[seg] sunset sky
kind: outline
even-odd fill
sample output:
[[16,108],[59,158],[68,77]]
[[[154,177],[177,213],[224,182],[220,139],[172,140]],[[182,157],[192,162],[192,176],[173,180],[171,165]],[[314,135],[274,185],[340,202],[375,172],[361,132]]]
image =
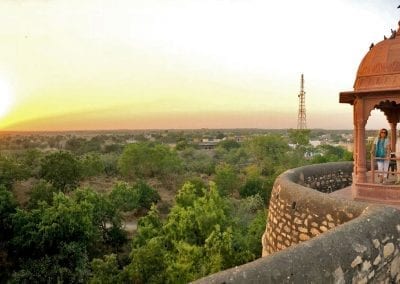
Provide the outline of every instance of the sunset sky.
[[[396,29],[400,14],[397,1],[339,0],[335,1],[299,0],[274,1],[253,0],[1,0],[0,5],[0,130],[59,130],[177,128],[296,128],[301,72],[305,77],[307,123],[309,128],[352,129],[352,106],[339,104],[339,92],[352,90],[357,68],[372,42],[377,43],[390,34],[390,28]],[[382,115],[374,113],[366,127],[375,128],[382,126]]]

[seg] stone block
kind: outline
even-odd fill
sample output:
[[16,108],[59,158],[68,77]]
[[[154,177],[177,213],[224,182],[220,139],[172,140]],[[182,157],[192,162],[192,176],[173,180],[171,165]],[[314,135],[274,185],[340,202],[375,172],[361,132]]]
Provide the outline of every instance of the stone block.
[[399,255],[395,257],[392,262],[391,265],[390,269],[391,277],[394,278],[399,275],[400,275],[400,257]]
[[383,249],[383,257],[386,258],[392,255],[395,249],[395,247],[393,243],[389,243],[385,245]]
[[299,224],[299,225],[303,224],[303,222],[300,218],[296,217],[295,216],[294,222],[295,224]]
[[301,227],[299,227],[298,230],[299,231],[302,233],[308,233],[309,232],[307,228]]
[[311,238],[307,235],[302,233],[302,234],[299,235],[299,239],[302,241],[306,241],[310,239]]
[[375,271],[373,270],[369,273],[368,278],[368,279],[372,279],[375,275]]
[[324,232],[328,231],[328,228],[325,226],[321,226],[319,227],[320,231]]
[[354,268],[363,262],[361,256],[357,256],[353,261],[351,264],[351,267]]
[[316,236],[322,233],[318,230],[319,229],[313,228],[312,227],[310,231],[312,235]]
[[367,247],[363,245],[357,243],[353,243],[352,246],[354,250],[358,253],[364,253],[367,249]]
[[339,266],[334,272],[333,274],[334,278],[334,282],[338,284],[345,284],[344,274],[342,268]]
[[375,259],[373,263],[373,265],[378,266],[380,264],[382,259],[380,255],[378,255]]
[[364,261],[362,267],[362,271],[369,271],[369,270],[371,267],[372,266],[370,261]]
[[378,249],[380,245],[380,243],[378,239],[373,239],[372,242],[375,248]]

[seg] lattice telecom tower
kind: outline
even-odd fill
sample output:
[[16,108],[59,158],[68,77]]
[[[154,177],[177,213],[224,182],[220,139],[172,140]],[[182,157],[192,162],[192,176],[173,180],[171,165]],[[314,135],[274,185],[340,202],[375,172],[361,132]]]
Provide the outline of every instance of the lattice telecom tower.
[[307,129],[306,118],[305,98],[304,83],[304,77],[302,73],[301,75],[301,86],[299,96],[298,94],[299,100],[298,120],[297,127],[297,129]]

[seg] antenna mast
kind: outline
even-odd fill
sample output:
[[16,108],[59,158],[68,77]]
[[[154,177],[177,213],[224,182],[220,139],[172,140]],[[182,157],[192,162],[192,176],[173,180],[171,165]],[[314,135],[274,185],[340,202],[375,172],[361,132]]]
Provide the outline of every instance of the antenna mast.
[[304,81],[304,77],[302,73],[301,76],[301,86],[299,96],[298,94],[299,100],[298,120],[297,127],[297,129],[301,130],[303,129],[307,129],[306,120],[306,115],[305,100]]

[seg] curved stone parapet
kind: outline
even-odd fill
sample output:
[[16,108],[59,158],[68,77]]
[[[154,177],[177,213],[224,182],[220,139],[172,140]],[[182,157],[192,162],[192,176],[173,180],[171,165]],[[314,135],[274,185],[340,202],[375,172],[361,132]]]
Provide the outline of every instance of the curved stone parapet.
[[339,162],[308,166],[286,171],[275,180],[268,211],[268,221],[266,231],[263,237],[263,256],[273,253],[304,241],[306,241],[354,218],[362,213],[366,205],[364,205],[347,200],[338,199],[326,193],[331,193],[335,191],[351,185],[351,180],[353,166],[351,162]]
[[329,163],[318,165],[308,166],[287,171],[278,177],[275,182],[270,203],[267,228],[263,238],[263,258],[244,265],[226,270],[195,281],[194,283],[350,283],[400,283],[400,212],[397,208],[347,200],[324,192],[332,192],[347,186],[351,183],[352,163]]

